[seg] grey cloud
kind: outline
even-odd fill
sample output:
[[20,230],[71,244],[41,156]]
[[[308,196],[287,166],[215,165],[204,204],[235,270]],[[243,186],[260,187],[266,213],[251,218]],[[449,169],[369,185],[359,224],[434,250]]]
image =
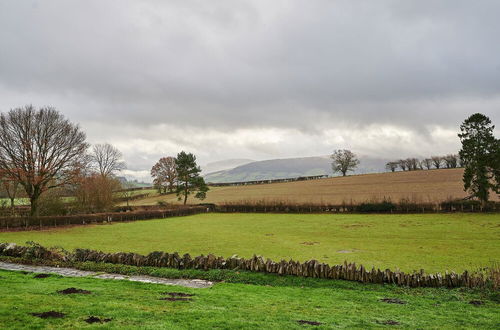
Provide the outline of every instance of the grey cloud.
[[[295,129],[312,137],[331,127],[349,127],[353,130],[361,130],[374,123],[394,125],[422,136],[435,125],[453,129],[470,113],[480,111],[490,115],[496,123],[500,118],[500,45],[498,41],[500,2],[487,0],[393,1],[277,1],[116,1],[71,1],[65,0],[33,1],[4,1],[0,3],[0,111],[28,103],[53,104],[71,118],[89,127],[105,122],[115,125],[131,124],[140,131],[161,123],[189,128],[196,127],[226,132],[248,128],[268,128]],[[185,145],[184,137],[170,137],[171,144]],[[247,144],[249,149],[261,148],[272,154],[273,147]],[[130,139],[130,134],[115,132],[115,138]],[[95,132],[93,138],[109,138],[109,134]]]

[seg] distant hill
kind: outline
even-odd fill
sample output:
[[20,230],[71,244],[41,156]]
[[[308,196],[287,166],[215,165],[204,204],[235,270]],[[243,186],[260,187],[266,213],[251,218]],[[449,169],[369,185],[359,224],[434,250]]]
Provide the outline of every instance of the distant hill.
[[[206,181],[212,183],[235,182],[274,179],[290,178],[303,176],[324,175],[333,175],[331,167],[331,159],[327,156],[320,156],[316,157],[312,157],[277,159],[253,162],[229,169],[209,173],[204,176]],[[370,173],[383,172],[386,160],[366,157],[360,157],[360,164],[355,173],[361,174]]]
[[212,173],[235,168],[236,167],[250,163],[255,162],[255,160],[247,159],[225,159],[227,160],[223,160],[209,163],[201,166],[202,172],[204,174]]
[[151,187],[152,185],[151,183],[141,182],[140,182],[137,180],[127,180],[127,178],[123,176],[116,177],[121,184],[125,184],[128,185],[128,188],[138,188]]

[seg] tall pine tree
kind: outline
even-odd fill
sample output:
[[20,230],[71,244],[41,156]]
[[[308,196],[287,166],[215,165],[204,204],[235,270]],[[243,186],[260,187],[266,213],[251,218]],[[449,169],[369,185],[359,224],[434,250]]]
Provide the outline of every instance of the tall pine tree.
[[458,135],[462,143],[462,148],[459,153],[462,162],[465,168],[463,177],[464,183],[464,189],[469,192],[471,196],[479,199],[484,204],[488,201],[490,190],[499,193],[499,181],[500,149],[499,145],[500,141],[494,137],[493,132],[495,127],[487,116],[477,113],[472,115],[464,121],[460,127],[461,133]]
[[201,169],[196,163],[196,157],[192,153],[188,153],[181,151],[177,156],[175,161],[176,167],[178,185],[177,190],[177,195],[179,200],[184,200],[184,205],[186,205],[189,194],[195,193],[195,197],[202,200],[206,198],[206,193],[209,189],[204,180],[200,175]]

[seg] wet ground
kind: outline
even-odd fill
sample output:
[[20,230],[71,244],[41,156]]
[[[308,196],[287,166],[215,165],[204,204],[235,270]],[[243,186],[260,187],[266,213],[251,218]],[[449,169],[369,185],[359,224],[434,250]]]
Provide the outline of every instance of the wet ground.
[[195,279],[168,279],[149,276],[130,276],[118,274],[106,273],[100,273],[69,268],[28,265],[0,262],[0,269],[44,274],[38,278],[46,277],[46,274],[55,274],[68,277],[92,277],[102,279],[127,280],[132,281],[168,285],[174,285],[192,288],[205,288],[213,286],[213,282]]

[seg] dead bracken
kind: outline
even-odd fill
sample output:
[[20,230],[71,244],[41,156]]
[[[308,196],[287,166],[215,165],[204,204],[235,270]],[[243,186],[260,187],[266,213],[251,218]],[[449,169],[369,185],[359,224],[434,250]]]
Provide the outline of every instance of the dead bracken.
[[398,298],[384,298],[379,300],[382,302],[394,304],[405,304],[408,302],[404,301],[403,301]]
[[306,325],[310,325],[317,326],[324,324],[323,323],[315,321],[301,320],[296,321],[300,324]]
[[65,314],[60,312],[54,311],[46,311],[48,312],[36,313],[31,313],[31,315],[42,318],[42,319],[51,318],[62,318],[66,315]]
[[63,290],[57,291],[60,294],[91,294],[91,291],[80,289],[75,288],[71,287]]

